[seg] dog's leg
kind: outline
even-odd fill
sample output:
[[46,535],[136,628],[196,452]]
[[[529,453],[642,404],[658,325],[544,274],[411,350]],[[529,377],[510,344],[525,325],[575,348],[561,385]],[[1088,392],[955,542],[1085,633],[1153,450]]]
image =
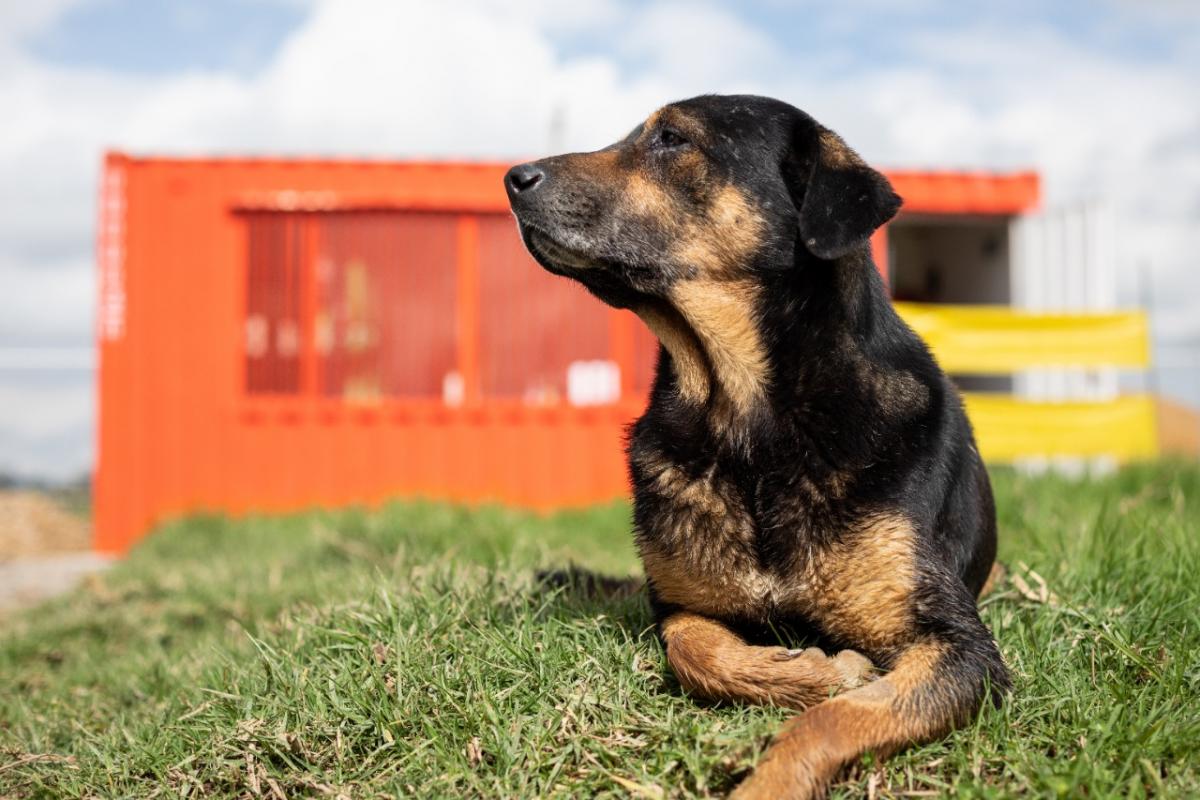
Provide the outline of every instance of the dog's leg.
[[1007,677],[992,639],[976,616],[979,629],[968,631],[961,629],[941,638],[931,638],[908,647],[896,660],[892,671],[880,679],[815,706],[788,723],[776,738],[755,771],[731,796],[739,800],[819,798],[842,767],[868,751],[884,757],[903,747],[938,737],[969,721],[985,698],[989,678],[994,692],[1007,688]]
[[872,667],[866,658],[853,651],[844,651],[830,658],[817,648],[799,651],[778,647],[753,646],[748,644],[724,625],[709,618],[686,612],[679,612],[668,617],[662,624],[662,634],[666,647],[667,659],[680,683],[690,693],[713,700],[733,700],[759,704],[771,704],[799,709],[807,708],[828,698],[838,691],[860,685],[869,679]]

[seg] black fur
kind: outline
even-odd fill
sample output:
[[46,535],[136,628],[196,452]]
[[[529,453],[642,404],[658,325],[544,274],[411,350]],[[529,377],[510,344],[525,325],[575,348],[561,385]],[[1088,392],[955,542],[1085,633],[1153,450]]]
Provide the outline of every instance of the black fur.
[[[900,201],[886,180],[802,111],[768,98],[704,96],[673,105],[702,128],[702,142],[677,145],[678,134],[636,129],[608,156],[617,171],[634,171],[662,186],[682,219],[710,200],[714,186],[733,186],[752,199],[765,227],[758,244],[739,267],[760,288],[748,313],[755,321],[770,370],[764,399],[733,424],[713,426],[722,399],[715,393],[702,405],[686,402],[671,352],[662,347],[648,409],[631,429],[629,442],[637,534],[643,547],[678,533],[681,508],[638,463],[659,460],[696,479],[711,475],[708,486],[753,521],[753,535],[746,547],[759,571],[783,579],[802,570],[814,551],[838,544],[874,513],[894,511],[911,521],[916,537],[917,580],[910,597],[913,625],[907,641],[934,640],[945,644],[949,654],[938,668],[942,686],[924,701],[953,708],[955,718],[965,719],[979,706],[987,686],[1002,691],[1009,683],[1000,655],[974,604],[995,557],[996,525],[990,485],[957,393],[916,334],[896,315],[870,256],[869,235],[898,211]],[[524,197],[510,187],[513,205],[530,250],[546,268],[578,280],[611,305],[635,308],[669,306],[670,286],[690,276],[688,265],[669,261],[670,220],[645,219],[622,211],[620,192],[567,156],[536,162],[546,182],[541,195]],[[850,635],[832,635],[821,622],[764,603],[723,617],[742,631],[800,630],[861,651],[886,668],[904,645],[873,646]],[[703,180],[674,166],[689,145],[703,151]],[[663,601],[651,584],[655,614],[661,620],[679,607]],[[714,522],[698,520],[687,534],[697,547]]]

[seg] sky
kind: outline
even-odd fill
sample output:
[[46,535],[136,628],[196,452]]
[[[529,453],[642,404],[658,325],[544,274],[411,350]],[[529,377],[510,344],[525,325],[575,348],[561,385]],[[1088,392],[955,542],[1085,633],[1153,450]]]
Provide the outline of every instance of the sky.
[[1200,4],[1187,0],[1076,0],[988,3],[939,0],[811,2],[468,0],[0,0],[0,250],[0,471],[60,481],[84,473],[93,461],[94,202],[105,149],[173,155],[266,154],[517,159],[559,149],[593,149],[614,140],[662,103],[704,92],[753,92],[787,99],[839,132],[873,164],[901,167],[1040,170],[1048,208],[1101,197],[1113,204],[1120,227],[1121,299],[1127,305],[1150,299],[1162,388],[1200,406]]

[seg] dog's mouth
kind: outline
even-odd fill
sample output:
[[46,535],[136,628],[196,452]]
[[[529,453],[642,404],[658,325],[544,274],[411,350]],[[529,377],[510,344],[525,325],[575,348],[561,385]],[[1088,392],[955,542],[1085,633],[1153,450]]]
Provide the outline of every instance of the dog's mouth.
[[566,246],[546,232],[521,222],[520,231],[526,247],[540,264],[550,271],[562,275],[569,275],[575,272],[594,269],[603,265],[599,261],[580,251]]
[[618,262],[590,254],[562,243],[561,239],[535,226],[520,221],[519,230],[526,247],[537,263],[550,273],[577,281],[603,302],[615,308],[632,308],[638,301],[639,293],[628,284],[625,275],[625,270]]

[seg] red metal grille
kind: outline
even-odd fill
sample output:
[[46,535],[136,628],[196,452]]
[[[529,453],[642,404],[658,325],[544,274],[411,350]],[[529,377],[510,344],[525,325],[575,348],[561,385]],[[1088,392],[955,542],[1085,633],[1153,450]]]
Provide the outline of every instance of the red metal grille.
[[451,406],[479,399],[518,400],[531,405],[614,402],[623,394],[643,395],[651,385],[656,347],[654,337],[630,313],[610,311],[576,284],[544,272],[527,254],[508,215],[358,210],[314,213],[248,213],[249,247],[245,345],[247,393],[307,395],[363,401],[386,398],[441,399]]
[[291,394],[300,390],[302,331],[302,285],[301,220],[280,215],[252,215],[248,221],[249,261],[245,325],[245,378],[247,392],[254,394]]
[[456,369],[456,218],[446,214],[428,213],[360,212],[331,214],[320,219],[320,249],[316,259],[318,302],[313,324],[320,395],[364,400],[377,397],[441,397],[447,376]]
[[545,272],[527,254],[511,217],[483,217],[479,223],[479,340],[481,393],[485,397],[519,398],[534,404],[548,404],[567,399],[567,372],[573,362],[610,360],[609,314],[603,305],[576,284]]

